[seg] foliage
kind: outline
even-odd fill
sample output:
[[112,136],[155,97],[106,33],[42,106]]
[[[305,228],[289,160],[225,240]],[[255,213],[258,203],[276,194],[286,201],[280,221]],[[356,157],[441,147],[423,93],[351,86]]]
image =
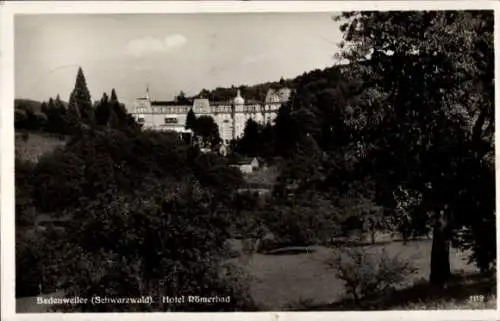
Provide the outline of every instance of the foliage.
[[236,168],[227,166],[222,158],[216,154],[212,153],[208,153],[206,154],[201,154],[194,159],[193,170],[197,178],[202,185],[211,188],[217,196],[219,196],[223,199],[234,192],[238,188],[242,186],[244,182],[242,174],[240,170]]
[[14,125],[16,130],[20,130],[41,131],[60,134],[65,134],[67,131],[67,126],[65,122],[65,118],[66,108],[64,103],[60,99],[59,95],[54,99],[50,98],[48,102],[39,102],[22,99],[16,99],[14,104],[15,106]]
[[180,91],[178,95],[175,98],[175,99],[178,104],[185,104],[187,105],[192,103],[186,96],[186,94],[182,91]]
[[[180,262],[173,261],[163,262],[163,271],[175,266],[185,285],[185,293],[215,294],[216,290],[232,297],[231,304],[211,308],[227,310],[252,307],[244,291],[244,280],[238,281],[244,274],[234,267],[227,267],[225,277],[219,276],[225,256],[219,243],[226,239],[231,214],[223,204],[242,182],[241,171],[226,166],[219,156],[212,154],[201,154],[197,148],[186,146],[175,134],[149,131],[134,132],[105,127],[84,129],[72,137],[65,147],[42,157],[36,166],[16,160],[16,220],[19,227],[25,227],[16,241],[19,247],[18,273],[26,279],[19,283],[19,296],[37,292],[39,283],[45,289],[52,289],[57,281],[40,278],[49,274],[61,279],[63,288],[69,288],[81,293],[97,293],[130,297],[143,281],[134,277],[143,277],[142,273],[158,273],[159,266],[145,272],[146,259],[125,253],[140,253],[156,260],[158,256],[143,250],[151,245],[168,250],[178,242],[185,242],[183,249],[177,247]],[[34,223],[43,212],[52,221],[60,217],[69,217],[69,223],[64,225],[62,234],[45,239]],[[101,265],[109,274],[103,279],[99,278],[96,262],[108,262],[115,259],[116,266]],[[153,287],[159,277],[155,278],[145,279],[153,292],[159,289]],[[189,183],[195,175],[205,187],[196,187],[199,183]],[[130,238],[124,245],[115,241],[122,236]],[[160,239],[151,239],[157,229],[163,233]],[[119,280],[126,280],[130,287],[119,287]],[[117,311],[122,308],[106,306],[100,309]],[[32,246],[34,236],[41,242],[37,247]],[[188,285],[188,281],[197,279],[200,283]],[[161,227],[175,222],[167,230]],[[193,189],[202,194],[188,194]],[[182,221],[171,221],[172,215]],[[166,242],[161,246],[153,242]],[[211,211],[206,211],[207,201]],[[187,231],[198,226],[199,230]],[[167,307],[152,307],[161,310]],[[109,289],[101,293],[102,287]],[[35,236],[29,231],[37,231]],[[117,265],[124,270],[116,270]],[[130,213],[131,218],[123,214]]]
[[291,151],[291,156],[287,159],[281,174],[280,179],[282,184],[293,184],[298,182],[307,186],[309,182],[320,180],[322,175],[321,162],[321,151],[313,137],[309,135],[300,138]]
[[196,119],[194,130],[194,134],[201,139],[201,146],[207,148],[215,149],[221,142],[221,140],[218,125],[211,116],[201,116]]
[[[271,82],[263,83],[251,86],[240,86],[241,94],[248,99],[260,101],[264,101],[267,93],[269,89],[275,89],[285,87],[294,87],[294,80],[290,79],[284,80],[283,81],[275,82]],[[233,86],[228,88],[218,87],[212,90],[202,89],[197,96],[207,98],[211,101],[222,102],[226,102],[230,101],[235,97],[237,89]]]
[[69,120],[72,125],[77,126],[78,121],[82,121],[84,124],[91,125],[95,124],[95,117],[93,107],[91,101],[91,96],[89,91],[87,87],[87,83],[85,77],[81,68],[79,68],[76,79],[75,86],[70,96],[68,110],[70,119]]
[[15,109],[15,113],[14,124],[15,128],[20,129],[35,130],[39,130],[43,128],[47,125],[47,118],[44,113],[36,112],[31,109],[23,109],[19,108]]
[[326,242],[336,233],[338,220],[335,214],[335,209],[329,201],[320,196],[310,193],[307,195],[298,195],[295,200],[275,200],[266,206],[259,216],[261,225],[265,226],[276,238],[277,246],[303,246]]
[[260,132],[261,130],[260,125],[250,118],[246,121],[245,127],[242,138],[237,142],[236,152],[244,155],[251,156],[258,156],[260,148]]
[[196,125],[196,116],[192,108],[191,108],[188,113],[186,117],[186,121],[185,128],[187,130],[189,129],[194,130]]
[[65,123],[64,118],[66,110],[58,94],[55,100],[50,98],[44,109],[42,103],[42,111],[47,117],[46,131],[53,133],[61,133],[61,134],[65,133],[66,126]]
[[[341,28],[345,36],[343,57],[351,61],[349,77],[364,80],[359,97],[352,101],[358,122],[353,127],[365,153],[364,170],[373,173],[380,186],[378,198],[385,200],[387,206],[393,206],[392,191],[402,185],[423,195],[420,208],[410,213],[412,221],[423,227],[431,216],[425,214],[434,212],[436,251],[432,257],[443,261],[438,264],[432,264],[431,274],[444,276],[431,281],[442,284],[447,281],[449,273],[439,273],[449,269],[449,240],[454,237],[453,230],[462,226],[471,226],[478,216],[487,217],[494,215],[494,197],[482,197],[480,203],[481,212],[462,210],[471,208],[479,199],[471,189],[467,177],[477,177],[489,151],[493,149],[492,131],[494,127],[493,108],[493,17],[491,12],[459,12],[451,11],[429,12],[422,11],[410,13],[377,12],[347,13],[343,15],[346,22]],[[492,181],[484,171],[480,176],[483,182]],[[495,248],[494,241],[488,247]]]
[[390,291],[394,290],[396,286],[403,285],[409,276],[416,271],[409,262],[404,261],[397,256],[389,256],[383,248],[380,252],[372,253],[362,248],[343,248],[336,252],[325,263],[337,271],[336,276],[344,282],[347,294],[354,300],[355,304],[363,306],[363,299],[386,294]]
[[126,110],[124,105],[119,102],[115,89],[113,88],[109,97],[105,92],[100,101],[95,104],[95,114],[96,124],[99,126],[105,126],[110,128],[121,129],[126,130],[126,129],[138,131],[139,125],[135,121],[132,116],[128,114]]
[[34,165],[27,161],[23,161],[17,157],[15,159],[15,200],[16,225],[17,227],[28,226],[33,222],[34,218],[33,211],[34,207],[33,200],[33,183]]
[[138,194],[128,197],[111,190],[94,201],[83,204],[78,210],[87,216],[77,215],[80,219],[81,224],[75,224],[69,235],[73,235],[69,241],[80,255],[73,255],[66,264],[71,276],[68,281],[70,286],[69,293],[89,297],[93,295],[108,296],[176,296],[196,294],[202,296],[230,296],[232,302],[209,305],[180,304],[175,306],[158,303],[150,307],[139,307],[131,305],[103,305],[99,306],[85,305],[75,307],[81,311],[137,311],[142,309],[195,311],[199,309],[214,311],[227,311],[248,307],[247,297],[240,284],[235,283],[235,271],[231,268],[221,275],[225,255],[222,245],[226,238],[228,219],[223,212],[218,211],[216,202],[210,192],[194,181],[173,185],[166,182],[151,186]]
[[52,155],[45,155],[41,157],[34,171],[34,177],[33,181],[34,189],[34,193],[33,198],[37,208],[43,211],[59,211],[76,202],[82,196],[85,179],[85,164],[77,155],[60,150],[56,150]]
[[59,276],[60,269],[63,265],[64,258],[62,254],[66,253],[67,249],[62,250],[65,246],[62,233],[50,226],[38,226],[31,228],[23,226],[16,229],[16,297],[33,296],[37,295],[41,292],[46,293],[54,292],[61,285],[60,281],[64,280],[65,275]]
[[108,94],[104,93],[101,99],[97,104],[95,108],[95,110],[96,124],[102,126],[107,125],[110,117],[111,110],[110,110]]

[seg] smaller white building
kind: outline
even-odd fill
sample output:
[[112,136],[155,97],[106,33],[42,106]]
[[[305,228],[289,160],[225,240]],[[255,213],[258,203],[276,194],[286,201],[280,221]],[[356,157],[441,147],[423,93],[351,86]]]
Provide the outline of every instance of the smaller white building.
[[252,158],[248,158],[229,165],[232,167],[235,167],[239,169],[243,174],[251,173],[259,168],[259,163],[258,159],[256,157]]

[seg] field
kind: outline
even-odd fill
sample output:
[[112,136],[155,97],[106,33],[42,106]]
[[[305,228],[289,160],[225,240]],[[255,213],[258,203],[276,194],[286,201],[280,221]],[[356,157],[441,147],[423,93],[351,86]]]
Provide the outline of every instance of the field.
[[64,137],[58,137],[57,135],[44,133],[26,132],[16,132],[15,137],[15,153],[20,159],[33,162],[37,162],[40,157],[46,153],[52,152],[55,148],[64,146],[66,142]]
[[[252,295],[261,309],[268,310],[301,310],[318,309],[335,310],[354,309],[355,307],[343,304],[344,288],[342,281],[335,277],[335,271],[330,270],[323,262],[330,254],[330,249],[323,247],[313,247],[314,253],[308,253],[285,255],[269,255],[255,254],[248,260],[247,269],[254,279],[251,289]],[[420,296],[428,289],[421,288],[428,285],[422,281],[429,277],[431,241],[427,240],[409,242],[405,245],[401,242],[394,242],[377,245],[367,246],[367,250],[376,250],[382,247],[391,255],[399,254],[402,259],[411,260],[413,266],[417,269],[417,273],[408,282],[408,287],[422,287],[417,291]],[[485,293],[491,290],[487,281],[474,279],[477,272],[476,267],[467,264],[467,254],[452,249],[451,256],[452,271],[457,274],[470,276],[470,295]],[[454,309],[459,307],[470,308],[470,306],[464,306],[463,299],[468,300],[467,286],[461,279],[460,293],[450,293],[458,297],[455,303],[452,298],[444,300],[441,304],[448,305]],[[425,309],[429,304],[423,304],[416,298],[409,298],[404,307],[413,305],[412,309]],[[394,306],[389,302],[382,302],[386,309],[397,309],[402,303],[394,302]],[[444,292],[442,296],[448,296]],[[473,292],[478,291],[482,293]]]
[[[330,270],[324,262],[330,255],[331,249],[319,246],[311,247],[312,253],[271,255],[255,254],[242,261],[246,269],[252,278],[251,287],[251,294],[260,310],[268,311],[285,310],[353,310],[358,309],[345,299],[343,282],[335,277],[335,271]],[[487,296],[494,291],[491,279],[485,279],[478,276],[476,268],[472,265],[467,265],[467,254],[453,249],[451,255],[452,269],[454,273],[462,276],[444,292],[438,293],[423,281],[429,276],[431,241],[427,240],[411,241],[405,245],[401,242],[394,242],[367,246],[367,250],[378,250],[382,247],[391,255],[399,254],[402,259],[410,260],[417,269],[417,273],[408,282],[408,287],[397,293],[398,299],[387,298],[376,304],[386,310],[400,309],[496,309],[496,302],[494,298],[487,302],[467,302],[470,295],[482,295]],[[17,299],[17,312],[42,312],[49,307],[36,305],[36,297]]]

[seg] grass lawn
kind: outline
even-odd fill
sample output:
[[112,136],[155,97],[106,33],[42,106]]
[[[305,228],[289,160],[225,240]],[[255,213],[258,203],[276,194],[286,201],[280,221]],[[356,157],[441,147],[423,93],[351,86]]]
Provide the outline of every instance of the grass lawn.
[[16,155],[22,159],[33,162],[37,162],[40,157],[46,153],[53,151],[55,148],[64,146],[67,142],[65,140],[61,140],[57,135],[45,133],[28,132],[28,139],[23,139],[23,132],[16,132],[15,137],[15,149]]
[[[331,271],[323,262],[330,254],[330,248],[319,247],[311,247],[317,251],[312,253],[275,255],[254,254],[248,261],[246,265],[247,270],[255,278],[251,287],[252,295],[259,307],[265,310],[283,310],[305,306],[312,307],[316,306],[331,310],[345,310],[346,306],[335,305],[334,302],[340,302],[344,297],[344,289],[343,282],[335,277],[335,271]],[[395,242],[365,246],[370,250],[378,250],[383,246],[389,255],[399,254],[402,259],[410,260],[417,271],[413,278],[407,282],[409,287],[416,283],[423,284],[422,280],[428,278],[430,270],[431,240],[420,240],[406,243]],[[450,256],[452,271],[456,273],[467,274],[478,272],[474,265],[467,265],[467,254],[453,249]],[[448,304],[452,310],[461,302],[449,302],[439,303],[443,308]],[[413,307],[418,309],[418,300]],[[391,310],[391,305],[386,307]]]
[[[328,269],[327,265],[323,263],[330,255],[331,249],[320,246],[312,246],[311,251],[298,254],[288,254],[284,251],[271,255],[255,254],[248,258],[241,261],[252,277],[251,294],[260,310],[268,311],[285,310],[326,310],[330,311],[351,310],[360,310],[360,307],[352,305],[351,301],[345,299],[343,282],[335,277],[335,272]],[[437,291],[431,288],[425,281],[428,277],[430,268],[430,262],[431,240],[420,240],[406,243],[395,242],[365,246],[369,250],[379,250],[382,246],[390,256],[399,254],[402,259],[410,260],[417,271],[413,278],[408,281],[408,286],[398,291],[394,297],[377,298],[376,302],[372,302],[373,307],[369,306],[362,308],[366,310],[374,308],[388,310],[443,309],[496,309],[496,297],[486,302],[466,302],[470,295],[479,295],[492,292],[495,287],[491,280],[477,275],[477,270],[474,265],[467,265],[467,254],[453,249],[450,256],[453,272],[468,276],[464,278],[455,278],[448,289]],[[50,307],[36,304],[36,297],[16,299],[16,312],[29,312],[34,313],[47,311]],[[64,296],[61,292],[51,295],[58,296]],[[296,248],[288,252],[298,252]]]

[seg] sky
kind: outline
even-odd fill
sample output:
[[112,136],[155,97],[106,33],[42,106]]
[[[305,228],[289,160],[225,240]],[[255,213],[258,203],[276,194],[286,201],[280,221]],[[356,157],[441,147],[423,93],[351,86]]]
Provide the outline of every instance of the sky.
[[155,100],[170,100],[181,90],[190,96],[198,93],[201,89],[247,85],[293,77],[314,69],[327,67],[337,63],[333,55],[339,50],[336,45],[341,39],[338,22],[331,20],[335,13],[229,13],[223,14],[153,14],[47,15],[19,15],[15,17],[15,98],[46,100],[59,94],[66,102],[74,85],[78,67],[82,66],[93,101],[99,99],[103,93],[115,88],[119,99],[130,108],[135,98],[143,97],[148,84],[151,98]]

